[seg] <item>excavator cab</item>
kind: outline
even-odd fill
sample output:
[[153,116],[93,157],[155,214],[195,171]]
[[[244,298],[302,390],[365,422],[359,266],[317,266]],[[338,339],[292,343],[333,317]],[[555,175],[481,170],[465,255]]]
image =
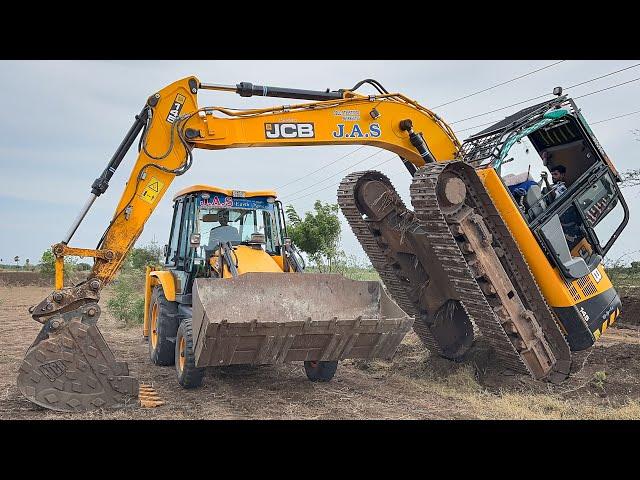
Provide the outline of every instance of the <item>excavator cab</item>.
[[[467,160],[479,166],[491,165],[506,188],[488,189],[495,197],[496,205],[513,232],[522,232],[522,238],[517,240],[532,270],[542,261],[531,252],[539,249],[554,273],[544,276],[545,267],[539,266],[538,283],[560,320],[571,350],[581,350],[591,346],[618,315],[621,303],[602,265],[602,260],[626,225],[629,217],[628,207],[617,185],[621,179],[573,100],[562,96],[525,109],[467,139],[463,145]],[[547,170],[560,172],[561,182],[549,183]],[[536,250],[525,248],[529,240],[535,240]]]

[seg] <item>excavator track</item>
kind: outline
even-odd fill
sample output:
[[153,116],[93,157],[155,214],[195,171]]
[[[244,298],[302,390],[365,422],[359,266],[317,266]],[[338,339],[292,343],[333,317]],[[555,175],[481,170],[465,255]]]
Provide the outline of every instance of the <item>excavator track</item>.
[[[452,162],[428,164],[417,171],[411,186],[411,197],[416,216],[423,226],[438,258],[449,274],[449,280],[461,297],[462,305],[493,349],[500,363],[513,371],[530,374],[535,378],[546,378],[554,382],[562,381],[568,376],[571,364],[570,350],[522,255],[474,169],[463,162]],[[462,190],[452,194],[464,198],[458,204],[443,202],[442,178],[455,178],[454,185],[463,186]],[[508,292],[508,299],[500,295],[499,289]]]
[[[338,190],[338,202],[349,224],[392,297],[408,314],[415,317],[414,330],[422,342],[432,353],[452,359],[459,358],[466,352],[473,342],[473,325],[465,315],[458,303],[433,291],[432,267],[428,250],[423,241],[424,235],[411,210],[407,209],[388,178],[377,170],[352,173],[344,178]],[[430,306],[424,303],[425,296],[431,299]],[[445,272],[439,272],[442,277]]]

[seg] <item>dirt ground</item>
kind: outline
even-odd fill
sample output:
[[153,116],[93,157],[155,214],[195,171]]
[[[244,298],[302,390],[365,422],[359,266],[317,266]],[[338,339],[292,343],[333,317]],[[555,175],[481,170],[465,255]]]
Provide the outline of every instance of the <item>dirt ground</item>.
[[493,370],[490,355],[480,342],[464,362],[456,363],[429,356],[413,333],[406,337],[392,361],[343,361],[330,383],[312,383],[307,380],[301,364],[289,364],[281,366],[209,368],[201,389],[186,391],[177,384],[173,367],[159,367],[151,364],[140,327],[126,328],[119,324],[105,307],[111,292],[106,288],[100,303],[103,308],[99,326],[117,359],[127,361],[132,372],[142,382],[153,385],[165,404],[154,409],[136,408],[80,414],[59,414],[34,405],[22,396],[15,385],[16,375],[24,353],[38,333],[40,325],[29,317],[27,309],[50,294],[50,287],[32,286],[9,286],[5,283],[0,292],[0,419],[265,419],[531,419],[590,418],[639,419],[640,415],[640,361],[640,290],[621,291],[625,310],[621,322],[625,328],[610,328],[596,347],[580,355],[575,364],[576,373],[568,380],[557,386]]

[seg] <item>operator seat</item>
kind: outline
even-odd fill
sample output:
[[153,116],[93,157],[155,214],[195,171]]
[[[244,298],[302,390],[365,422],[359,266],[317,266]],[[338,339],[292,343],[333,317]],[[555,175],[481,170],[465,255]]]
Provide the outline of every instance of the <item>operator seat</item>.
[[233,243],[237,243],[241,242],[241,238],[239,233],[237,229],[232,226],[227,225],[225,226],[219,226],[215,227],[210,230],[209,241],[208,240],[207,250],[215,250],[220,243],[229,242]]
[[529,220],[533,220],[534,218],[538,216],[546,209],[547,205],[543,197],[541,189],[539,185],[535,184],[530,186],[525,196],[524,201],[526,208],[527,206],[528,212]]

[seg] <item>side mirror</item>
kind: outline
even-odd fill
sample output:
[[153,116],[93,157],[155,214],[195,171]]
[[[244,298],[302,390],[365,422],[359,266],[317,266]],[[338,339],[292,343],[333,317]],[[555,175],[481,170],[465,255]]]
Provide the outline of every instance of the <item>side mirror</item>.
[[165,259],[166,258],[169,252],[169,245],[167,244],[165,244],[163,249],[164,255]]
[[200,245],[201,237],[200,233],[194,233],[190,235],[190,245],[192,248],[196,248]]

